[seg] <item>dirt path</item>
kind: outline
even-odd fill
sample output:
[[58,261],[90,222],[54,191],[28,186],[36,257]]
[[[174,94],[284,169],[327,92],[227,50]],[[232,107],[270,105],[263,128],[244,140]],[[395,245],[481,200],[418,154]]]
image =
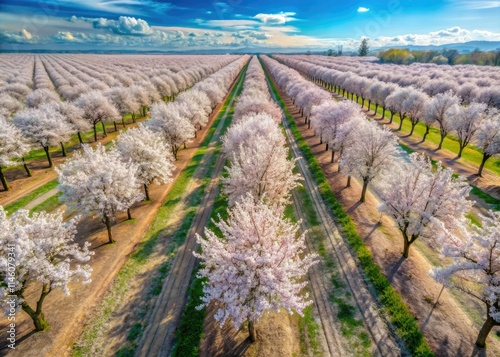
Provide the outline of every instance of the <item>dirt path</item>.
[[[410,259],[401,260],[402,242],[399,233],[391,220],[380,215],[377,209],[378,201],[370,190],[364,205],[358,203],[361,187],[357,180],[352,180],[352,187],[345,188],[346,177],[337,171],[337,164],[330,164],[331,154],[324,150],[325,145],[320,144],[312,129],[308,129],[303,119],[290,101],[286,102],[303,136],[318,160],[336,196],[355,222],[358,232],[372,252],[373,257],[393,286],[401,295],[411,311],[418,320],[419,325],[431,347],[437,356],[500,356],[500,343],[491,332],[488,342],[488,350],[477,349],[473,344],[478,332],[478,323],[484,316],[484,307],[465,296],[459,305],[454,295],[427,275],[433,265],[421,252],[431,249],[422,242],[417,242],[410,252]],[[474,323],[465,310],[479,311]]]
[[[324,237],[326,237],[327,248],[335,253],[335,260],[340,268],[345,281],[348,285],[361,313],[366,326],[376,347],[375,356],[400,356],[400,350],[394,338],[385,321],[379,313],[376,301],[371,294],[360,271],[357,267],[357,262],[340,234],[331,214],[323,201],[305,160],[290,130],[288,122],[284,116],[283,122],[289,143],[305,180],[305,186],[312,200],[316,212],[322,224]],[[327,277],[319,272],[319,266],[310,270],[311,281],[316,303],[321,316],[321,320],[328,345],[328,350],[331,356],[353,355],[342,348],[341,336],[339,322],[334,319],[334,312],[328,300],[329,289],[325,288],[328,286]],[[288,98],[284,103],[288,105],[292,103]],[[312,245],[309,240],[308,247]]]
[[51,190],[33,200],[25,206],[24,205],[23,209],[28,210],[30,210],[42,203],[53,196],[54,196],[60,191],[56,188],[55,188]]
[[[203,230],[209,218],[218,190],[218,185],[225,162],[225,156],[219,153],[215,168],[200,207],[197,212],[184,243],[178,250],[168,276],[164,281],[162,291],[147,320],[147,326],[136,350],[136,355],[145,357],[154,356],[168,356],[171,349],[175,331],[181,318],[182,309],[185,304],[187,291],[196,260],[192,253],[197,248],[196,234],[203,234]],[[220,143],[221,131],[223,127],[236,96],[233,96],[209,146],[213,151]],[[242,79],[238,84],[239,88],[243,82]]]
[[[141,202],[135,205],[132,210],[134,221],[126,221],[126,213],[119,213],[116,218],[117,223],[113,225],[113,233],[118,243],[106,245],[107,237],[105,228],[98,218],[86,217],[78,224],[77,242],[81,243],[88,241],[92,244],[91,248],[95,253],[91,260],[93,271],[91,285],[70,284],[71,295],[66,297],[61,291],[53,291],[45,301],[44,307],[45,316],[51,325],[50,329],[42,333],[33,333],[32,323],[26,313],[20,312],[16,317],[16,350],[6,350],[5,338],[8,322],[5,317],[0,317],[0,354],[28,357],[35,356],[69,356],[73,342],[80,334],[86,322],[93,313],[93,310],[99,303],[129,255],[136,249],[139,242],[146,233],[174,182],[190,161],[218,114],[224,103],[220,103],[213,112],[206,127],[198,132],[198,137],[193,140],[186,149],[180,151],[173,177],[173,182],[162,186],[151,185],[150,192],[153,202]],[[33,302],[39,297],[39,284],[34,284],[28,287],[26,294],[28,301]]]

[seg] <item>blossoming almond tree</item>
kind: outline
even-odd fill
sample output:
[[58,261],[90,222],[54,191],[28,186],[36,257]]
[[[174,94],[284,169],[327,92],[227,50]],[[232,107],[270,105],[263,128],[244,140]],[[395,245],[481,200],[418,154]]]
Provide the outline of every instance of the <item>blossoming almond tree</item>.
[[69,102],[59,102],[55,108],[57,112],[59,112],[70,125],[73,129],[77,131],[77,134],[80,144],[84,144],[81,136],[81,132],[85,132],[91,128],[91,126],[89,122],[83,118],[84,113],[80,108]]
[[129,160],[137,166],[137,173],[139,180],[144,185],[146,200],[150,200],[148,186],[153,182],[157,184],[170,182],[172,173],[175,169],[173,163],[173,157],[170,151],[160,135],[148,129],[141,123],[136,127],[120,133],[117,139],[116,147],[125,162]]
[[473,138],[481,123],[484,118],[487,107],[486,104],[473,102],[466,107],[457,104],[448,109],[446,115],[450,117],[451,125],[455,133],[456,133],[459,145],[459,150],[457,158],[461,158],[463,150],[470,142]]
[[470,210],[472,205],[470,201],[466,199],[471,188],[463,177],[454,178],[452,169],[442,167],[440,162],[435,169],[428,158],[421,154],[415,153],[410,156],[410,162],[401,162],[399,167],[394,166],[390,174],[386,175],[380,194],[383,202],[378,209],[393,218],[402,235],[404,242],[403,257],[408,258],[410,245],[420,237],[433,238],[435,233],[436,222],[442,222],[447,229],[453,229],[455,222],[460,222]]
[[429,131],[430,126],[433,122],[437,122],[440,130],[440,141],[437,150],[441,150],[444,139],[452,129],[453,118],[450,118],[450,116],[446,115],[447,111],[452,107],[460,103],[460,99],[454,95],[452,91],[446,91],[448,92],[438,94],[429,101],[427,102],[424,114],[424,120],[428,126],[426,126],[426,132],[423,139],[425,142],[425,138]]
[[87,93],[83,94],[75,101],[75,105],[83,110],[83,118],[89,122],[93,126],[94,134],[94,141],[97,141],[97,130],[96,125],[101,121],[105,137],[106,135],[104,122],[118,120],[120,117],[118,110],[113,105],[108,98],[103,95],[101,91],[94,90]]
[[62,199],[70,206],[76,208],[85,214],[90,213],[97,214],[106,225],[108,234],[109,243],[114,243],[111,230],[111,223],[114,219],[116,212],[128,210],[134,203],[142,200],[141,185],[137,172],[138,168],[136,164],[122,161],[119,153],[115,148],[108,151],[99,143],[94,149],[87,145],[83,145],[83,152],[78,152],[58,168],[55,169],[59,176],[59,188],[63,194]]
[[[228,177],[222,179],[225,193],[229,195],[229,204],[233,205],[236,201],[249,192],[257,199],[265,198],[267,204],[279,204],[288,202],[291,190],[299,184],[300,175],[292,173],[295,165],[295,159],[288,160],[288,150],[285,144],[285,137],[270,115],[263,114],[247,119],[246,128],[250,134],[245,142],[240,144],[238,150],[230,156],[231,166],[227,168]],[[278,129],[270,131],[259,131],[261,117],[266,117],[270,125],[274,125]],[[232,135],[228,132],[228,138]],[[252,125],[256,128],[251,129]]]
[[396,148],[397,139],[387,127],[380,128],[372,122],[364,121],[360,121],[358,126],[355,131],[352,131],[339,163],[340,170],[347,175],[360,177],[363,182],[362,195],[361,193],[360,202],[364,202],[368,185],[371,181],[388,170],[392,163]]
[[56,109],[55,105],[49,104],[44,104],[35,109],[25,109],[15,114],[13,121],[25,137],[32,142],[42,146],[46,154],[49,165],[49,167],[53,167],[53,163],[49,151],[49,146],[61,145],[70,139],[72,131],[72,127]]
[[221,239],[209,229],[205,229],[206,240],[197,234],[197,240],[202,249],[201,253],[193,253],[204,262],[198,276],[208,278],[203,288],[204,293],[201,308],[213,302],[218,310],[214,318],[223,326],[227,319],[231,318],[234,325],[237,329],[247,320],[250,338],[253,343],[257,338],[255,324],[266,311],[284,308],[290,313],[294,311],[301,315],[304,308],[311,303],[308,294],[301,291],[308,284],[303,278],[307,273],[308,268],[317,262],[315,255],[305,253],[305,234],[298,235],[299,226],[283,218],[284,206],[268,206],[260,199],[257,203],[250,193],[248,194],[230,210],[227,222],[222,220],[215,224],[222,233]]
[[195,128],[188,118],[182,116],[179,110],[179,106],[174,102],[165,103],[163,102],[159,102],[151,105],[151,119],[145,123],[150,130],[160,133],[169,145],[176,160],[177,158],[177,154],[182,144],[193,138],[194,138]]
[[6,191],[10,189],[3,173],[2,168],[18,164],[12,160],[16,158],[22,158],[29,148],[17,127],[10,123],[2,117],[0,117],[0,181]]
[[[31,214],[26,210],[18,210],[9,219],[1,205],[0,207],[0,275],[3,279],[0,283],[0,296],[3,300],[3,306],[8,309],[12,307],[13,302],[11,296],[15,296],[15,304],[28,314],[33,321],[36,331],[41,331],[47,329],[49,325],[45,319],[42,309],[43,303],[49,293],[57,289],[62,290],[66,295],[70,294],[68,283],[75,282],[89,283],[92,269],[86,263],[94,253],[88,250],[90,243],[86,242],[81,248],[74,240],[76,232],[75,226],[79,218],[76,217],[68,221],[64,221],[62,212],[51,214],[44,212]],[[41,290],[35,309],[26,298],[25,293],[27,286],[41,283]]]
[[493,155],[500,153],[500,111],[493,108],[488,110],[486,117],[479,126],[475,138],[475,143],[483,152],[483,156],[481,164],[479,168],[478,175],[481,176],[486,161]]
[[440,241],[442,255],[451,260],[451,264],[445,267],[437,268],[431,271],[431,275],[437,281],[462,291],[483,302],[486,306],[487,317],[480,331],[475,344],[480,347],[485,347],[487,337],[493,326],[500,326],[500,212],[495,212],[490,210],[487,216],[482,215],[482,227],[474,226],[472,232],[462,226],[459,236],[443,228]]

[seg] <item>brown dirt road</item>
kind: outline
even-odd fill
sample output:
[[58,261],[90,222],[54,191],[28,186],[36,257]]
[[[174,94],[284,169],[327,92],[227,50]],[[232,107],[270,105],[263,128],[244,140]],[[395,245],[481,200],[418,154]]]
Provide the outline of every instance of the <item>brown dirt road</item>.
[[[305,159],[292,134],[285,116],[283,122],[289,144],[302,174],[305,180],[304,185],[310,196],[317,215],[323,229],[322,234],[328,239],[324,240],[328,252],[333,255],[335,261],[341,272],[342,277],[354,299],[366,327],[370,334],[374,347],[372,354],[376,356],[399,356],[401,352],[393,332],[389,328],[386,320],[380,314],[377,302],[373,297],[363,275],[357,267],[356,259],[342,237],[331,214],[322,199]],[[321,264],[310,269],[309,276],[316,305],[320,314],[321,323],[327,346],[326,353],[331,356],[348,356],[353,355],[353,351],[349,349],[342,334],[336,314],[329,300],[329,295],[333,288],[328,276],[321,272]],[[291,113],[296,112],[292,106],[291,100],[280,90],[281,96]],[[302,208],[297,206],[298,200],[294,194],[295,212],[301,212]],[[313,246],[309,236],[308,247],[313,252]],[[301,219],[305,218],[302,214]]]
[[[146,319],[146,327],[135,354],[142,357],[157,356],[169,356],[171,349],[175,330],[178,325],[186,299],[191,276],[195,265],[196,259],[193,254],[197,246],[196,239],[196,234],[203,234],[203,230],[209,219],[212,208],[218,193],[219,182],[225,162],[225,156],[220,152],[217,157],[215,168],[205,194],[184,242],[178,250],[168,275],[163,284],[162,291],[149,315]],[[221,129],[237,96],[233,96],[209,146],[212,151],[220,144]],[[243,85],[243,78],[238,85]]]

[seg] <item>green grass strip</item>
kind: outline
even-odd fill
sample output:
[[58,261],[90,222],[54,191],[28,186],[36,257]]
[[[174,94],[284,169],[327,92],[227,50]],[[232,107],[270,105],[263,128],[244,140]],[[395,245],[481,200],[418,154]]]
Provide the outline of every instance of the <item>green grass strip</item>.
[[58,179],[53,179],[55,180],[50,181],[43,185],[32,191],[28,194],[10,204],[5,206],[4,209],[10,214],[11,214],[25,206],[32,201],[38,197],[57,187],[58,183]]
[[[188,293],[188,302],[184,309],[179,326],[176,331],[176,339],[173,354],[174,357],[194,357],[199,355],[199,346],[200,342],[203,337],[203,329],[206,312],[205,308],[198,310],[197,307],[202,303],[201,299],[203,295],[203,279],[197,277],[198,268],[193,270],[193,274],[191,278],[191,286]],[[218,235],[221,236],[221,234],[215,226],[211,219],[218,220],[219,213],[222,217],[227,218],[227,209],[228,205],[227,196],[219,194],[216,199],[211,214],[211,218],[207,226]],[[220,183],[219,189],[220,191],[222,186]]]
[[[306,160],[323,199],[325,203],[332,213],[336,221],[341,226],[344,236],[352,249],[356,254],[365,273],[377,291],[380,301],[390,317],[391,321],[396,328],[396,332],[405,343],[410,353],[414,356],[434,356],[422,333],[415,318],[411,313],[401,297],[383,274],[380,268],[374,261],[371,253],[357,232],[355,224],[337,200],[316,158],[300,132],[293,118],[279,94],[273,82],[269,80],[271,87],[288,120],[292,132]],[[266,67],[264,67],[267,76],[269,77]]]

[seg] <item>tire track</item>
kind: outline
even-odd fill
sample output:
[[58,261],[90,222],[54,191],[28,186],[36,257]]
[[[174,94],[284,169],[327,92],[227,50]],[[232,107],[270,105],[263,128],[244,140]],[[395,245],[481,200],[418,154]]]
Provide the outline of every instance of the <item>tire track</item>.
[[[219,182],[225,162],[225,156],[219,152],[216,162],[215,168],[200,207],[197,212],[184,243],[178,250],[170,271],[163,284],[162,292],[156,302],[143,335],[139,342],[136,352],[136,356],[146,357],[155,356],[169,356],[174,338],[174,334],[179,322],[185,302],[192,272],[196,263],[196,259],[192,253],[197,247],[195,233],[201,234],[210,216],[218,191]],[[234,94],[215,132],[209,147],[213,150],[219,145],[221,132],[230,110],[236,98]],[[237,87],[241,87],[244,81],[244,76],[241,76]]]
[[[315,265],[309,269],[308,276],[315,305],[319,313],[319,317],[323,336],[322,343],[323,350],[333,357],[340,356],[348,356],[342,344],[343,338],[340,329],[340,323],[335,319],[336,313],[333,306],[330,302],[328,297],[329,283],[327,275],[321,273],[321,265]],[[302,232],[306,231],[306,246],[309,253],[316,253],[312,242],[312,238],[307,230],[306,218],[299,204],[298,193],[294,190],[292,192],[294,209],[301,221],[300,226]]]

